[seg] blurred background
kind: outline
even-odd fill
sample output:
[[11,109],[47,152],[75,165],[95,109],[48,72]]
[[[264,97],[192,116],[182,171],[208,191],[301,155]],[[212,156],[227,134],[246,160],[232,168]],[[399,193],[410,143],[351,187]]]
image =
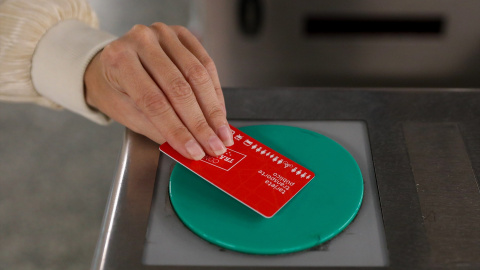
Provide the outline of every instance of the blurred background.
[[[380,87],[477,88],[480,82],[480,1],[429,0],[425,1],[401,0],[361,0],[289,1],[285,0],[245,1],[206,0],[202,1],[174,0],[89,0],[100,19],[102,29],[120,36],[136,24],[150,24],[157,21],[187,26],[200,38],[216,63],[223,86],[238,87],[257,86]],[[58,112],[31,105],[0,103],[0,269],[87,269],[90,264],[98,236],[111,182],[116,168],[124,130],[121,125],[99,126],[69,112]]]

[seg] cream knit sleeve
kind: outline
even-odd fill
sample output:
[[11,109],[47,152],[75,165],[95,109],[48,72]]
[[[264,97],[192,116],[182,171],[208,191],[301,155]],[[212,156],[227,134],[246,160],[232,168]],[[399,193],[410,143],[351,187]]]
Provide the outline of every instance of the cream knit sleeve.
[[91,109],[85,102],[84,93],[83,74],[89,62],[98,51],[116,37],[96,29],[99,23],[93,11],[85,0],[0,0],[0,100],[16,102],[31,102],[53,108],[66,108],[79,114],[95,122],[103,124],[108,122],[108,118],[100,112]]

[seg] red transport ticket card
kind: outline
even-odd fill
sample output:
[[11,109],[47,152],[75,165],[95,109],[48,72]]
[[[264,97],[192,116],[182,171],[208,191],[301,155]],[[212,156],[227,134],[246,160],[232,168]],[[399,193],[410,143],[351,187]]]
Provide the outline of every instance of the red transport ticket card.
[[270,148],[234,127],[230,126],[235,142],[233,146],[227,147],[227,152],[217,157],[205,156],[202,160],[196,161],[185,158],[175,150],[167,142],[161,145],[160,150],[213,185],[263,216],[269,218],[275,214],[305,186],[314,178],[314,173]]

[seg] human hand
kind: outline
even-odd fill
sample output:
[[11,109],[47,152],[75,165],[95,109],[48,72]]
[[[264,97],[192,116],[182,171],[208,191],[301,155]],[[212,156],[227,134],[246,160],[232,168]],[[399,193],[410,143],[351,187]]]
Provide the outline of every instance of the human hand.
[[136,25],[126,34],[108,45],[93,58],[86,70],[84,77],[86,99],[87,103],[135,132],[142,134],[161,144],[166,141],[176,150],[185,157],[196,160],[200,159],[206,154],[216,156],[223,154],[228,146],[233,145],[233,138],[226,117],[225,103],[217,72],[214,63],[200,43],[186,28],[179,26],[168,26],[162,23],[155,23],[149,27],[142,25]]

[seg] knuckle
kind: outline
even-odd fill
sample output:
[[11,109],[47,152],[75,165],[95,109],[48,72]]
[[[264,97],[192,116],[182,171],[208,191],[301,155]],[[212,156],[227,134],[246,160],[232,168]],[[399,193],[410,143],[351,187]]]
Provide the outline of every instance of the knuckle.
[[189,68],[186,74],[188,79],[190,80],[192,84],[197,84],[199,85],[207,83],[211,80],[208,73],[204,66],[200,64],[194,64]]
[[188,131],[186,127],[182,126],[177,126],[170,128],[167,132],[167,136],[170,138],[180,138],[185,137],[185,134],[188,134]]
[[133,26],[131,30],[130,29],[130,34],[134,41],[138,42],[141,44],[150,43],[154,37],[154,35],[151,29],[144,25],[138,24],[134,26]]
[[224,118],[225,116],[223,111],[220,107],[216,106],[213,106],[208,112],[207,114],[209,118],[213,119],[218,118]]
[[205,67],[209,72],[213,74],[213,73],[217,73],[216,65],[215,64],[213,60],[208,56],[205,56],[201,61]]
[[176,25],[171,27],[176,31],[176,33],[179,35],[186,35],[190,34],[190,31],[185,27],[180,25]]
[[206,131],[211,128],[210,127],[207,122],[203,119],[197,119],[193,125],[193,129],[195,132],[196,133],[201,133]]
[[130,32],[133,33],[141,33],[149,31],[149,27],[146,26],[141,24],[136,24],[131,28]]
[[157,23],[153,23],[150,27],[155,31],[160,34],[168,33],[168,32],[172,31],[170,27],[167,24],[159,22],[155,22]]
[[170,84],[171,93],[170,93],[175,100],[181,102],[187,101],[192,98],[193,94],[193,92],[190,87],[190,86],[185,80],[183,77],[178,77],[174,79],[173,79]]
[[153,93],[143,94],[139,101],[136,102],[144,111],[147,115],[151,116],[155,116],[164,115],[169,109],[169,105],[167,99],[162,96],[155,93]]

